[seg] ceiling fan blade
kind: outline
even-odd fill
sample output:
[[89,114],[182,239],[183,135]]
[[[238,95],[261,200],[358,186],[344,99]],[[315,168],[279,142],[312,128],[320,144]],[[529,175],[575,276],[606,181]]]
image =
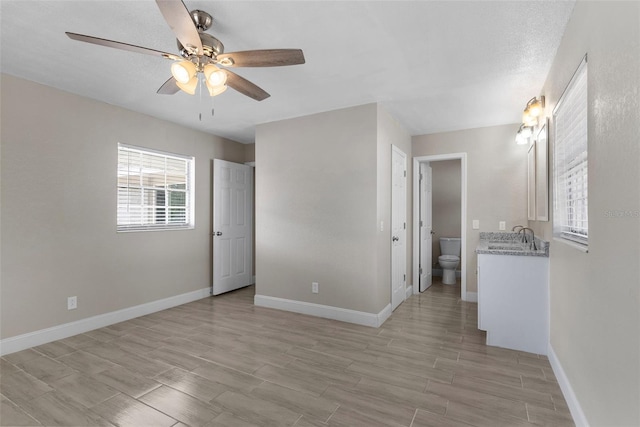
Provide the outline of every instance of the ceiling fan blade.
[[167,59],[178,60],[183,59],[182,57],[172,54],[151,49],[125,43],[80,34],[68,32],[64,33],[70,38],[74,40],[90,43],[103,46],[139,53],[162,57]]
[[228,70],[224,69],[224,71],[227,75],[227,79],[226,84],[230,87],[243,94],[254,99],[254,100],[261,101],[269,97],[271,95],[253,83],[238,75]]
[[[230,67],[268,67],[304,64],[305,60],[302,49],[269,49],[267,50],[255,50],[225,53],[217,56],[219,62],[223,65]],[[229,62],[228,66],[225,62]]]
[[191,47],[199,55],[203,55],[203,46],[198,31],[188,10],[181,0],[155,0],[165,20],[177,38],[184,47],[188,49]]
[[157,93],[160,94],[168,95],[172,95],[176,93],[181,89],[177,86],[176,81],[173,77],[171,77],[158,89]]

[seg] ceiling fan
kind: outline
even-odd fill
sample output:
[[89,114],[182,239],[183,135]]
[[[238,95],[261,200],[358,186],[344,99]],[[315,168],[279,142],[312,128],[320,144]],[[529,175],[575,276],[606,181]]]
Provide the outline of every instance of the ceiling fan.
[[158,94],[175,94],[180,90],[193,95],[202,78],[211,96],[215,96],[225,91],[228,86],[258,101],[268,98],[270,94],[251,82],[227,69],[234,67],[266,67],[296,65],[306,63],[301,49],[278,49],[254,50],[225,53],[223,43],[205,31],[211,27],[213,19],[211,15],[201,10],[189,11],[181,0],[155,0],[165,20],[177,38],[179,55],[164,52],[130,44],[70,32],[66,32],[67,36],[72,39],[93,44],[161,57],[175,61],[170,68],[172,76],[157,90]]

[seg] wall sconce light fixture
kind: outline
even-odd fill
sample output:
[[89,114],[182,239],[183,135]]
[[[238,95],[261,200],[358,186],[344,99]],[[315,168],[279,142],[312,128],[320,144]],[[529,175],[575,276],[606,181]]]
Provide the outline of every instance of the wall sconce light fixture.
[[516,135],[516,143],[520,145],[528,144],[532,135],[533,135],[534,127],[537,127],[539,123],[539,117],[543,114],[545,103],[545,97],[543,96],[531,98],[527,103],[523,113],[522,125],[520,127]]
[[519,146],[520,145],[528,144],[530,139],[533,134],[533,127],[531,126],[527,126],[524,122],[520,127],[516,135],[516,142]]
[[538,123],[538,119],[542,114],[545,104],[545,97],[541,96],[540,98],[535,97],[528,101],[523,113],[523,123],[529,126],[536,126]]

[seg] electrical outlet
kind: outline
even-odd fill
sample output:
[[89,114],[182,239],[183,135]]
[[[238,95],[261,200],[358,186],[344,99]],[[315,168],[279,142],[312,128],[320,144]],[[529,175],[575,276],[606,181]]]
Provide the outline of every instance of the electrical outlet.
[[67,306],[68,310],[72,310],[77,309],[77,296],[67,297]]
[[480,221],[478,220],[472,220],[472,229],[479,229],[480,227]]
[[504,221],[500,221],[499,224],[499,229],[500,231],[504,231],[506,228],[506,222]]
[[315,294],[319,293],[319,286],[318,282],[312,282],[312,293],[316,293]]

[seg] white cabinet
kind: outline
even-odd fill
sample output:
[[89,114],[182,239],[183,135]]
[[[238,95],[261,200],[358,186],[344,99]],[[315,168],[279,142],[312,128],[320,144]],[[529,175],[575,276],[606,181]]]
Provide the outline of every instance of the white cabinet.
[[534,353],[546,355],[549,341],[549,257],[529,256],[478,254],[478,328],[487,331],[486,344]]

